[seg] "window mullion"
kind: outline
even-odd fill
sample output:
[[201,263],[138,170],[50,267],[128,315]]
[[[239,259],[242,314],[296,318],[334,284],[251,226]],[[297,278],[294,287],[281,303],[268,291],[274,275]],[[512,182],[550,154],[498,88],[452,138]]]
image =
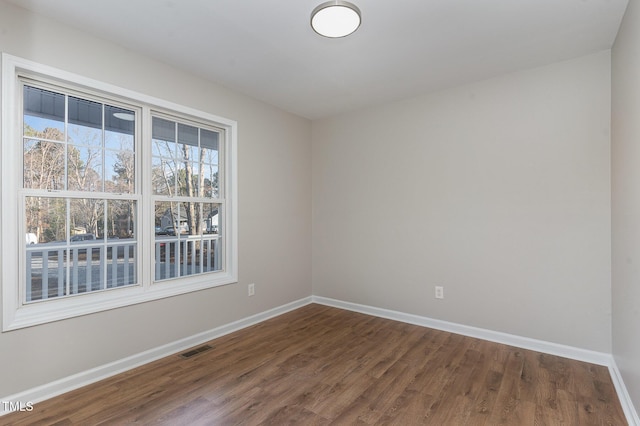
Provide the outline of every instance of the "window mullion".
[[136,163],[138,167],[137,180],[141,202],[138,208],[137,229],[140,247],[137,252],[142,254],[139,260],[141,271],[139,274],[142,280],[141,285],[144,291],[148,291],[152,282],[152,278],[153,272],[150,270],[155,266],[152,258],[155,243],[154,238],[154,234],[146,224],[153,223],[153,207],[154,203],[152,195],[152,177],[151,173],[152,159],[152,138],[151,111],[148,106],[142,106],[141,111],[140,124],[138,127],[136,135],[136,146],[137,156]]

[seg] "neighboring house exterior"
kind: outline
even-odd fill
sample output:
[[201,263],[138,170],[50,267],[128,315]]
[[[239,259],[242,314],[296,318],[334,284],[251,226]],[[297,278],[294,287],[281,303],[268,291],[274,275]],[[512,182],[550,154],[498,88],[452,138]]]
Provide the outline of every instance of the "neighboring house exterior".
[[[167,209],[160,219],[160,229],[165,232],[168,231],[179,230],[180,233],[188,233],[189,231],[188,219],[185,211],[181,209],[179,214],[173,211],[173,215],[170,209]],[[202,231],[205,233],[217,233],[219,228],[218,210],[213,210],[207,217],[202,225],[203,227]]]

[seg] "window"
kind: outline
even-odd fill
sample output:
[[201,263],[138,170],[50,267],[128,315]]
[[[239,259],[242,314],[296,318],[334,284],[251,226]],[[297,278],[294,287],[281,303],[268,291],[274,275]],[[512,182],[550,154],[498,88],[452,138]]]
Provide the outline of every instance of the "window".
[[22,144],[23,150],[22,173],[22,189],[19,193],[24,235],[35,235],[34,243],[24,246],[25,270],[23,304],[78,294],[137,284],[137,241],[136,222],[139,193],[135,183],[136,166],[135,135],[135,111],[101,102],[61,93],[56,89],[37,87],[32,83],[20,80],[22,91]]
[[223,200],[220,196],[219,153],[220,131],[169,120],[153,116],[152,121],[152,186],[154,197],[155,233],[155,280],[164,280],[183,276],[221,270],[221,253],[220,246],[221,230],[219,223]]
[[[2,129],[2,263],[3,331],[202,289],[237,281],[236,122],[6,55],[2,57],[2,112],[4,125]],[[3,208],[15,204],[15,209]]]

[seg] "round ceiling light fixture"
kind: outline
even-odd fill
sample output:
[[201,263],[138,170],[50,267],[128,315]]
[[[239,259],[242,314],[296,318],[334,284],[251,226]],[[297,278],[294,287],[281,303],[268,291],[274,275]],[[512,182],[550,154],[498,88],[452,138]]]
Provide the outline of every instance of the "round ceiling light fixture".
[[133,121],[135,120],[135,116],[133,113],[121,112],[116,112],[112,115],[116,118],[126,121]]
[[316,7],[311,14],[311,26],[315,32],[325,37],[332,38],[338,38],[348,36],[357,30],[361,22],[361,13],[357,6],[349,2],[345,1],[334,0],[323,3]]

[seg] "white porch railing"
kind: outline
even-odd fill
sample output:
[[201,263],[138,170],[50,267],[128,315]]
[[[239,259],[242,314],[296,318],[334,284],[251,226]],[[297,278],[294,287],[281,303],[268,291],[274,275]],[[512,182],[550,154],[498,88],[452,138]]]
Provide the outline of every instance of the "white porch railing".
[[188,236],[182,235],[179,237],[166,236],[156,237],[155,244],[155,281],[221,270],[221,258],[220,241],[221,237],[217,234],[207,234],[201,237],[199,236]]
[[26,246],[26,302],[34,301],[83,293],[136,284],[136,252],[137,240],[110,240],[106,243],[97,240],[83,242],[63,243],[43,243]]
[[[66,243],[61,242],[34,244],[26,246],[26,302],[30,302],[47,299],[103,290],[137,284],[137,240],[100,240]],[[221,237],[217,234],[207,234],[203,236],[157,236],[155,240],[155,281],[221,270],[222,261],[221,250]]]

